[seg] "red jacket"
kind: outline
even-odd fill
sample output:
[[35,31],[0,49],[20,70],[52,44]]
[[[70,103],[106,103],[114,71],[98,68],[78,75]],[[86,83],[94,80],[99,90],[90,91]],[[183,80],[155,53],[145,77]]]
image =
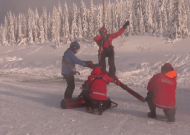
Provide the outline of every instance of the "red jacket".
[[[103,47],[105,48],[109,48],[109,45],[110,44],[113,50],[112,41],[112,40],[123,34],[123,32],[126,30],[123,28],[121,28],[118,32],[111,34],[106,35],[108,36],[108,38],[109,44],[108,44],[107,40],[105,39]],[[102,42],[101,38],[102,40],[102,35],[94,37],[94,41],[99,45],[97,46],[101,46]]]
[[88,86],[88,90],[89,88],[90,90],[89,96],[94,99],[101,100],[107,100],[107,89],[106,84],[110,83],[108,82],[113,82],[114,80],[114,79],[110,77],[106,74],[103,73],[100,68],[96,67],[96,69],[95,67],[91,73],[91,74],[88,78],[87,82],[86,80]]
[[164,73],[159,73],[153,76],[149,82],[147,88],[148,91],[152,91],[154,94],[153,101],[155,105],[159,108],[166,109],[171,109],[175,108],[176,104],[176,89],[177,81],[176,83],[177,74],[175,70],[172,71]]

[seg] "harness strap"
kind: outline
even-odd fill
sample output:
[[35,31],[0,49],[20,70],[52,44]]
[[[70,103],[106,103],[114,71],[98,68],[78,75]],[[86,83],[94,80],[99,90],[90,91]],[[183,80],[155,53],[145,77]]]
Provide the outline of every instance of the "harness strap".
[[[102,77],[102,73],[100,78],[98,78],[95,73],[94,75],[95,79],[91,82],[90,87],[91,89],[91,87],[94,82],[94,81],[98,79],[99,81],[100,79],[103,80],[106,84],[106,82]],[[106,96],[106,94],[98,92],[93,92],[91,93],[96,94]]]
[[102,77],[102,73],[100,78],[97,78],[96,74],[94,74],[95,78],[91,83],[90,86],[91,87],[95,80],[99,79],[100,81],[100,79],[104,81],[106,83],[104,79]]
[[107,48],[113,49],[111,48],[112,46],[109,41],[108,38],[107,34],[106,37],[104,37],[102,38],[103,42],[102,40],[102,45],[100,47],[106,48],[104,46],[104,41],[105,39],[108,43],[109,47]]

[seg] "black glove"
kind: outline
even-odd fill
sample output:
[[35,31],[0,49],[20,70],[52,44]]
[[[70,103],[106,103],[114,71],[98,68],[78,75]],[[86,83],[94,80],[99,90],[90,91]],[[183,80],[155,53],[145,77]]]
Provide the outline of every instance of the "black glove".
[[93,65],[93,62],[91,61],[84,61],[85,64],[84,67],[89,67],[89,65]]
[[130,25],[128,24],[131,22],[127,21],[123,26],[122,28],[127,29],[125,28]]

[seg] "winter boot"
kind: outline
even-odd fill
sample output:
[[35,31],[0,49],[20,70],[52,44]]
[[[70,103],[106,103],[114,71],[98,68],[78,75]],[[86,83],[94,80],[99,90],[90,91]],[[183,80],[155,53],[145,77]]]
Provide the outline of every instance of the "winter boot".
[[104,109],[103,102],[98,102],[98,109],[97,107],[98,111],[98,114],[101,115],[103,113]]
[[163,110],[165,114],[168,119],[167,123],[168,121],[168,123],[173,122],[175,122],[175,118],[176,110],[174,109],[165,109]]
[[157,118],[156,113],[149,112],[147,115],[149,118]]
[[93,108],[89,107],[86,107],[86,111],[89,113],[94,113]]

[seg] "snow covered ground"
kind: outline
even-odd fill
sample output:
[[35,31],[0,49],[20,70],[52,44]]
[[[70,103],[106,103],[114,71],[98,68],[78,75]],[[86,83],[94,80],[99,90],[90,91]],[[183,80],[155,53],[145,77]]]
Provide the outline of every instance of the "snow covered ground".
[[[66,84],[61,75],[61,58],[64,52],[68,48],[68,44],[56,49],[54,43],[50,43],[22,46],[0,46],[0,134],[3,135],[96,135],[105,135],[109,134],[114,135],[183,135],[189,135],[190,131],[190,102],[189,98],[190,94],[190,39],[180,40],[173,43],[167,43],[167,40],[161,37],[154,37],[146,35],[144,36],[137,36],[121,37],[113,41],[115,48],[115,58],[118,77],[133,89],[145,97],[147,92],[146,87],[148,82],[152,75],[159,72],[161,66],[166,62],[170,62],[174,67],[178,74],[177,102],[177,107],[176,122],[171,124],[167,124],[166,119],[161,109],[157,109],[158,120],[147,118],[148,107],[146,103],[141,102],[119,87],[113,84],[108,84],[108,93],[112,100],[119,104],[118,108],[109,109],[100,116],[87,113],[84,108],[69,110],[62,110],[60,107],[60,102],[63,98],[63,94],[66,86]],[[92,43],[89,38],[89,41],[80,42],[81,48],[77,56],[83,60],[93,60],[94,63],[97,63],[97,51],[98,47]],[[90,73],[90,69],[77,66],[78,71],[82,74],[76,76],[76,88],[73,96],[77,96],[80,92],[81,85]]]

